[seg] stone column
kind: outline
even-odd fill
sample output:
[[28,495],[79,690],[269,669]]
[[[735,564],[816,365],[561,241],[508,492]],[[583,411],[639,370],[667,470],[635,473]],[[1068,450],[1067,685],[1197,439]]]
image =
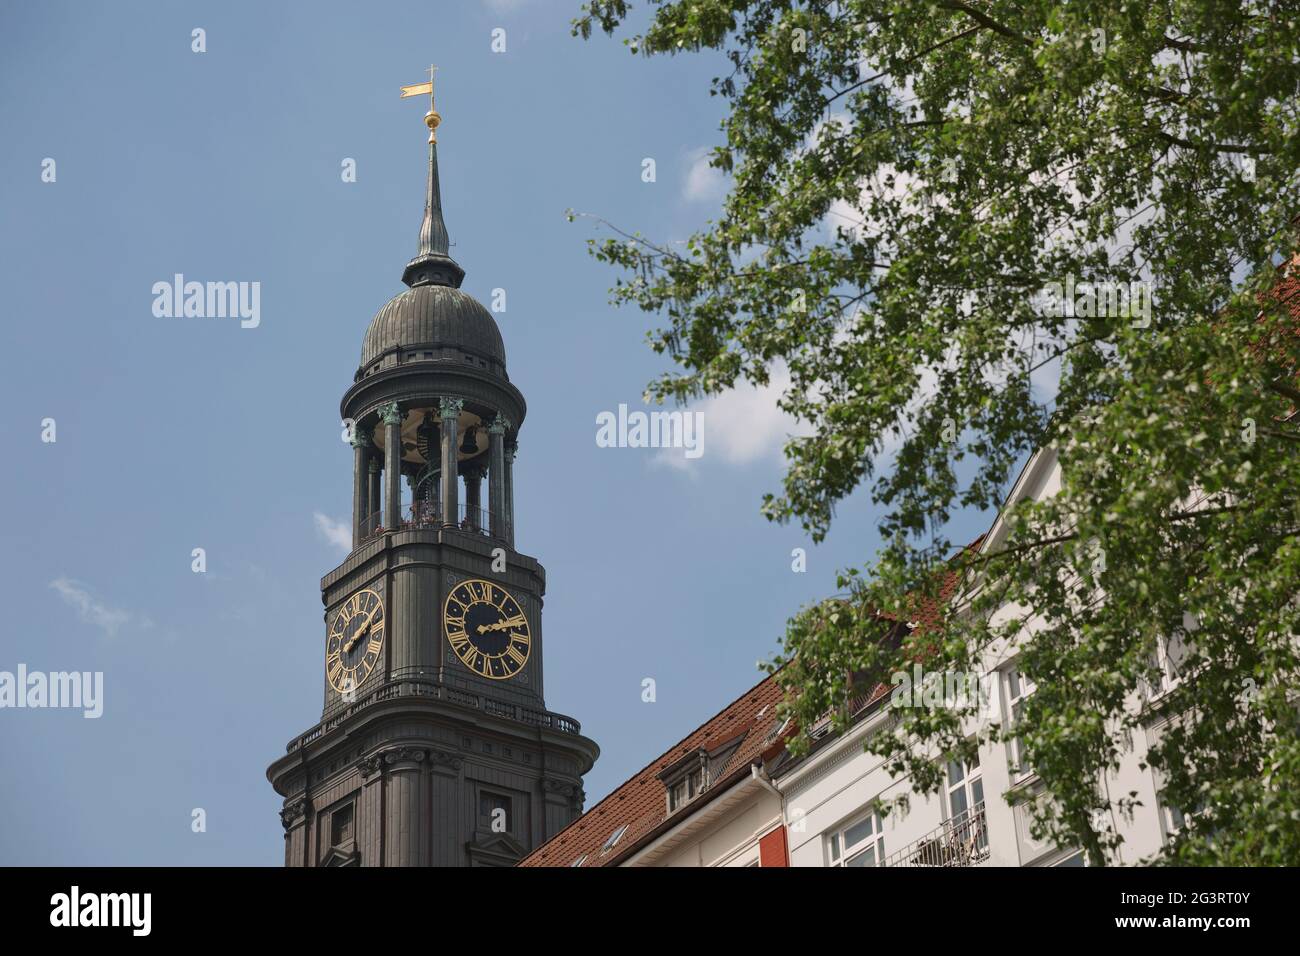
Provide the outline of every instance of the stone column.
[[476,531],[481,530],[481,481],[484,476],[485,470],[484,464],[481,459],[476,459],[467,462],[462,468],[464,478],[466,498],[466,510],[469,529]]
[[513,465],[517,452],[517,442],[511,440],[506,443],[504,451],[503,498],[503,507],[506,539],[512,549],[515,541],[513,501]]
[[368,494],[367,512],[368,526],[373,527],[381,510],[381,482],[382,464],[378,455],[372,452],[369,457]]
[[507,535],[505,526],[504,499],[505,480],[504,475],[504,435],[510,423],[503,416],[497,415],[489,426],[489,506],[488,504],[491,537],[506,541]]
[[443,526],[455,526],[457,522],[458,498],[457,478],[458,474],[457,458],[458,452],[457,437],[459,416],[464,404],[463,400],[449,397],[440,399],[439,408],[442,423],[441,434],[441,480],[442,488],[441,501]]
[[358,423],[354,425],[351,443],[354,451],[353,526],[352,544],[354,549],[358,547],[362,541],[363,525],[366,514],[366,481],[367,463],[370,457],[369,447],[370,443],[363,427]]
[[399,746],[388,749],[379,755],[384,791],[384,832],[383,865],[387,867],[429,866],[433,820],[428,812],[431,801],[428,791],[430,785],[428,752],[422,747]]
[[409,497],[412,503],[412,519],[414,522],[415,517],[416,495],[416,486],[418,479],[418,466],[407,463],[403,463],[403,471],[409,491]]
[[439,470],[437,479],[432,481],[431,494],[431,506],[434,514],[439,515],[439,523],[441,523],[441,516],[443,512],[441,504],[441,473]]
[[393,402],[381,408],[381,415],[385,430],[385,464],[386,486],[384,517],[383,523],[385,528],[390,531],[396,530],[400,525],[401,513],[401,424],[403,416],[397,402]]

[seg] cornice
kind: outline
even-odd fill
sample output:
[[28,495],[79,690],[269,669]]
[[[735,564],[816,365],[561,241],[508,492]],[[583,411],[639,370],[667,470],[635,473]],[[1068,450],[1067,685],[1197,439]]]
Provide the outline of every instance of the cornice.
[[452,396],[479,406],[485,406],[506,417],[513,424],[512,433],[516,434],[526,415],[526,402],[520,390],[507,380],[471,367],[428,362],[415,362],[388,367],[358,380],[347,391],[341,400],[340,411],[343,418],[360,421],[376,414],[381,406],[393,401],[401,402],[405,407],[413,406],[436,408],[440,399]]

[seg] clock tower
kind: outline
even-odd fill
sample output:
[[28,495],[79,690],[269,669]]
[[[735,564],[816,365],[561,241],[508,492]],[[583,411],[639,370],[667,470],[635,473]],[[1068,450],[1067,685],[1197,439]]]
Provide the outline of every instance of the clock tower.
[[295,738],[266,772],[283,803],[286,866],[439,866],[512,865],[582,813],[582,779],[600,752],[574,720],[546,709],[543,693],[543,602],[546,572],[536,559],[516,550],[512,467],[527,405],[509,378],[501,333],[489,310],[460,288],[465,272],[450,255],[441,202],[432,82],[403,89],[403,95],[429,93],[427,199],[416,253],[401,277],[407,288],[380,309],[365,332],[358,369],[340,404],[353,452],[352,552],[320,581],[325,618],[321,644],[323,707],[320,723]]

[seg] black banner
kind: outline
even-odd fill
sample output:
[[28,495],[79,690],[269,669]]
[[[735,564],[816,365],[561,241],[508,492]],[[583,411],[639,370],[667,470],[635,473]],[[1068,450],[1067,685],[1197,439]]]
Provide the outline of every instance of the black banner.
[[586,869],[491,871],[487,870],[79,869],[9,869],[0,903],[4,924],[20,934],[77,934],[79,940],[245,942],[272,937],[305,941],[375,940],[383,929],[434,927],[443,935],[538,934],[538,941],[607,930],[642,937],[699,914],[701,906],[718,914],[735,907],[734,917],[759,932],[797,940],[800,933],[825,934],[828,920],[868,931],[872,940],[926,940],[949,930],[986,937],[1046,933],[1059,940],[1136,937],[1180,939],[1193,934],[1223,942],[1258,931],[1285,935],[1295,926],[1294,870],[1008,869],[973,867],[857,871],[800,869],[715,872],[681,869],[616,873]]

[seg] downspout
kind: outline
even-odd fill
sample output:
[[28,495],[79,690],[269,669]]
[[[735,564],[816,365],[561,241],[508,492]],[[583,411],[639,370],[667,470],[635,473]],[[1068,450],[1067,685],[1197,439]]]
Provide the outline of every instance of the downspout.
[[751,765],[751,779],[757,782],[779,798],[782,803],[782,810],[784,810],[784,801],[782,792],[775,786],[766,770],[763,767],[761,763],[757,762]]

